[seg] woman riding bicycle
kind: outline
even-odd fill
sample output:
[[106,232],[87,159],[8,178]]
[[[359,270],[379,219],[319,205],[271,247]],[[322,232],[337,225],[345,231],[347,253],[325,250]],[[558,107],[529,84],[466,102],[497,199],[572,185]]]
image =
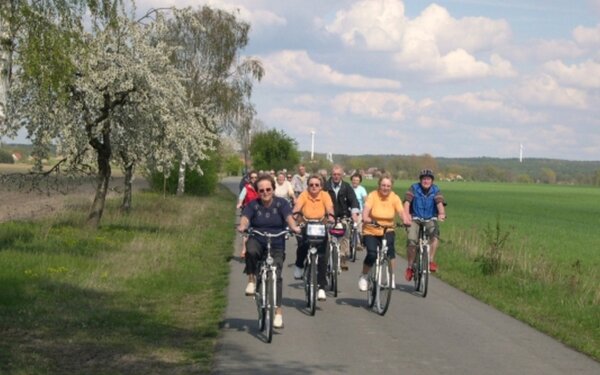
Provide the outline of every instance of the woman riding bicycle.
[[[392,191],[393,180],[389,175],[383,175],[379,180],[377,190],[370,193],[367,197],[363,211],[363,241],[367,249],[367,254],[364,260],[362,274],[359,279],[358,285],[360,291],[367,291],[368,287],[368,274],[376,259],[378,246],[381,246],[381,240],[383,237],[383,228],[371,225],[375,222],[381,226],[387,227],[391,227],[395,226],[395,217],[397,213],[405,225],[410,225],[410,218],[404,209],[400,197]],[[392,229],[391,231],[386,232],[386,236],[388,249],[388,255],[391,260],[392,269],[395,269],[395,255],[394,242],[395,234]],[[395,287],[395,278],[392,274],[392,287]]]
[[[244,207],[237,231],[243,232],[251,227],[262,232],[279,233],[289,226],[295,233],[300,233],[300,229],[293,219],[290,205],[285,199],[274,196],[275,182],[271,176],[263,174],[256,183],[259,198],[250,202]],[[256,284],[255,278],[258,270],[257,265],[266,251],[266,238],[252,236],[248,240],[246,246],[246,267],[245,271],[249,276],[249,281],[246,290],[246,295],[254,295]],[[282,298],[282,268],[285,255],[285,241],[282,237],[272,239],[272,253],[277,269],[277,307],[273,324],[275,328],[283,327],[281,302]]]
[[[322,181],[320,176],[316,175],[311,175],[308,180],[308,189],[300,194],[296,201],[293,211],[295,213],[301,213],[305,220],[322,220],[326,218],[332,223],[334,214],[333,203],[329,194],[322,190]],[[326,252],[327,241],[325,240],[317,247],[318,256],[317,282],[319,286],[317,298],[320,300],[326,300],[325,288],[327,285],[326,275],[327,269],[327,260],[325,256]],[[301,239],[298,244],[297,255],[295,263],[294,278],[299,279],[302,277],[304,262],[309,249],[309,242],[305,239]]]

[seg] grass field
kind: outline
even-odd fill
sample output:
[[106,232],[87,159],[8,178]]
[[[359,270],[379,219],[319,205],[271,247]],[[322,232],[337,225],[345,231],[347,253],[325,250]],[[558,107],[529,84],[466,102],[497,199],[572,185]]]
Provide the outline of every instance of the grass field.
[[[436,259],[440,267],[437,276],[480,299],[555,337],[569,345],[600,360],[600,253],[598,249],[600,234],[598,230],[600,207],[600,189],[588,187],[522,184],[466,183],[442,182],[438,183],[447,201],[447,221],[441,224],[442,243]],[[402,198],[411,181],[396,181],[393,188]],[[491,250],[502,236],[507,236],[507,242],[495,251]],[[367,181],[365,187],[370,191],[375,189],[375,181]]]
[[12,222],[0,224],[0,374],[180,374],[209,372],[214,345],[225,304],[229,258],[232,253],[235,217],[232,196],[222,190],[216,196],[208,198],[162,198],[159,194],[139,193],[134,197],[134,211],[129,217],[118,214],[118,201],[110,201],[99,231],[90,231],[84,228],[86,204],[81,208],[75,201],[70,211],[56,218],[32,222]]

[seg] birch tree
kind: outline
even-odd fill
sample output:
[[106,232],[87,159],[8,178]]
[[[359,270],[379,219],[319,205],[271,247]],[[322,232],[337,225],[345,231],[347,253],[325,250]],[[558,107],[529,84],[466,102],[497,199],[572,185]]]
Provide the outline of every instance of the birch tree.
[[[262,78],[264,70],[259,60],[251,57],[240,58],[241,51],[248,43],[249,24],[238,19],[236,14],[204,6],[196,10],[189,8],[173,11],[173,17],[169,23],[169,31],[166,36],[168,44],[178,46],[171,55],[171,59],[187,78],[185,84],[187,95],[195,107],[206,109],[218,120],[216,132],[231,130],[242,112],[246,116],[254,113],[250,98],[254,81]],[[182,194],[184,190],[186,164],[194,164],[184,155],[180,155],[178,194]]]

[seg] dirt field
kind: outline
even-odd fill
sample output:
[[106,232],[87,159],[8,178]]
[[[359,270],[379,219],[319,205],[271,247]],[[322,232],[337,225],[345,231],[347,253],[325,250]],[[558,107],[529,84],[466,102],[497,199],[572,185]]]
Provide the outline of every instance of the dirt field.
[[[0,223],[13,220],[23,220],[49,216],[57,213],[64,209],[65,203],[72,202],[89,202],[90,206],[94,197],[94,191],[95,187],[93,182],[86,182],[76,186],[69,186],[67,194],[55,191],[43,192],[26,192],[18,191],[11,187],[0,185]],[[123,177],[112,177],[110,185],[111,189],[109,193],[109,197],[120,196],[119,192],[123,190]],[[23,168],[0,164],[0,173],[24,172]],[[134,191],[148,187],[146,181],[139,177],[134,182]]]

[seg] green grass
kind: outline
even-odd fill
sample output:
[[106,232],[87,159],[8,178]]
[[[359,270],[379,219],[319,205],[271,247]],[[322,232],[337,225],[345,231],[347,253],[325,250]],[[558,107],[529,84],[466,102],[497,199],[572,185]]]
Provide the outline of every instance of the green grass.
[[221,319],[226,302],[228,259],[232,252],[234,233],[234,207],[230,193],[222,191],[210,198],[163,198],[157,194],[143,193],[134,196],[134,211],[128,217],[118,214],[118,201],[109,202],[99,231],[85,229],[85,212],[78,204],[61,216],[51,220],[31,222],[13,222],[0,224],[0,374],[105,374],[208,373]]
[[[600,361],[600,264],[598,218],[600,211],[600,189],[591,187],[550,185],[485,183],[459,183],[439,182],[448,203],[447,210],[448,220],[441,224],[442,240],[436,259],[440,267],[437,276],[453,285],[577,349]],[[488,227],[494,232],[498,223],[500,234],[508,233],[508,241],[500,250],[500,264],[496,272],[487,272],[484,266],[491,261],[489,253],[491,242],[484,234]],[[402,198],[412,181],[395,181],[395,190]],[[375,181],[367,181],[366,187],[370,191],[375,189]]]

